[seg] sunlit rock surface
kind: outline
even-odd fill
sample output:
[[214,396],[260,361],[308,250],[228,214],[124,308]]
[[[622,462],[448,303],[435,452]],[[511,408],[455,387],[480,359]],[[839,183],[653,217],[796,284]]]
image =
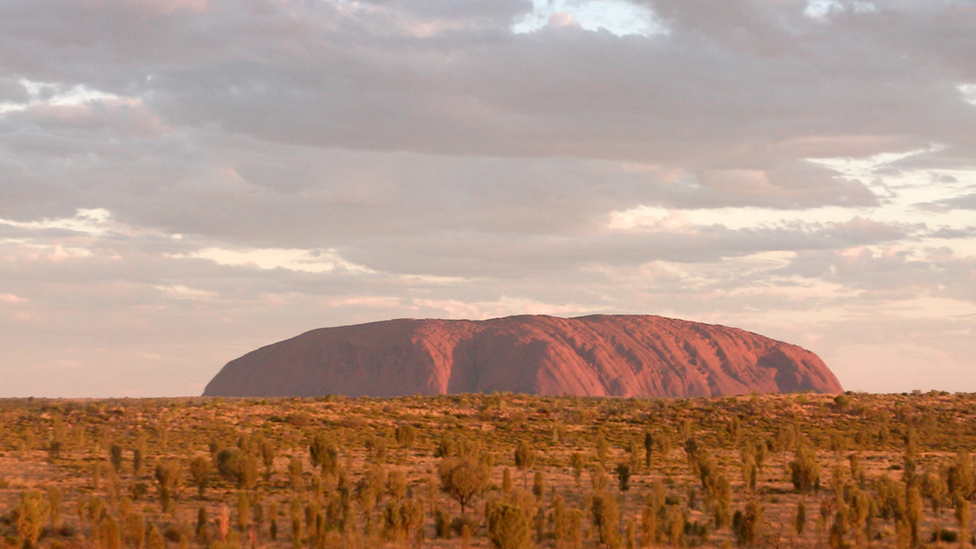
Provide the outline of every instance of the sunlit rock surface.
[[332,394],[384,397],[407,395],[505,391],[543,395],[647,397],[680,397],[809,391],[834,394],[843,391],[838,381],[818,356],[800,347],[734,328],[647,315],[595,315],[568,319],[546,316],[517,316],[480,321],[399,319],[352,326],[318,329],[256,350],[228,363],[205,388],[205,396],[314,396]]

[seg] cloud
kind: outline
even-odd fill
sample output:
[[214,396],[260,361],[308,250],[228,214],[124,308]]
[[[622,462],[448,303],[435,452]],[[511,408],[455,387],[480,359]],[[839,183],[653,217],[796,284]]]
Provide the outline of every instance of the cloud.
[[205,248],[193,252],[189,257],[210,260],[222,265],[238,265],[251,266],[262,269],[274,269],[278,268],[296,271],[316,273],[335,271],[339,269],[347,271],[369,273],[370,269],[350,263],[339,257],[335,250],[268,249],[253,249],[239,250],[215,248]]
[[[779,0],[566,2],[377,0],[373,1],[13,0],[0,3],[0,302],[0,336],[10,394],[181,394],[201,385],[224,362],[259,345],[312,328],[402,316],[482,316],[527,312],[650,312],[731,324],[808,344],[834,362],[842,380],[868,380],[857,368],[874,350],[906,371],[904,383],[877,384],[879,390],[918,382],[908,357],[945,357],[947,381],[973,345],[957,334],[973,328],[976,161],[976,109],[973,104],[976,8],[950,0],[893,2]],[[163,381],[160,363],[186,381]],[[46,389],[36,379],[64,380]]]
[[944,211],[956,209],[972,210],[976,210],[976,193],[974,193],[943,200],[935,203],[931,203],[920,205],[924,208],[938,211]]

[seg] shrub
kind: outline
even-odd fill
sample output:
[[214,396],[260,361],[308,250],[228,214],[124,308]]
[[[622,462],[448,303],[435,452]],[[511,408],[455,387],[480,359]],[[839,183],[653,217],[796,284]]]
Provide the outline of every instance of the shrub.
[[218,473],[225,479],[236,484],[240,479],[244,465],[244,455],[243,451],[235,447],[230,447],[217,452],[216,465]]
[[401,424],[396,427],[395,436],[396,440],[399,446],[404,449],[411,449],[416,439],[416,430],[411,424]]
[[157,481],[161,506],[164,512],[169,512],[173,510],[174,506],[172,499],[177,495],[176,491],[178,487],[180,475],[180,466],[178,462],[174,460],[170,460],[157,465],[155,469],[155,477]]
[[490,501],[486,507],[487,524],[488,536],[493,546],[499,549],[528,549],[532,547],[531,536],[531,514],[526,510],[506,502]]
[[112,444],[110,448],[110,461],[113,467],[115,472],[118,473],[121,471],[123,459],[123,450],[121,446],[117,444]]
[[792,483],[797,492],[801,494],[807,494],[815,485],[819,479],[820,464],[814,451],[802,445],[797,448],[794,459],[789,465],[790,472]]
[[451,516],[449,512],[438,509],[437,508],[434,513],[435,529],[435,534],[438,538],[445,539],[449,539],[451,531]]
[[[118,523],[111,515],[107,515],[99,522],[96,532],[96,537],[99,549],[121,549],[121,536]],[[149,549],[154,549],[151,544]]]
[[763,518],[763,511],[760,503],[756,499],[748,500],[744,512],[737,510],[733,518],[733,531],[735,536],[736,542],[739,546],[753,546],[759,539],[759,531]]
[[793,528],[797,535],[802,535],[806,522],[806,507],[805,503],[802,499],[798,501],[793,523]]
[[273,469],[274,460],[277,454],[277,448],[273,442],[262,435],[258,440],[258,447],[265,470],[265,480],[270,479]]
[[620,519],[618,506],[613,496],[605,493],[601,493],[593,496],[592,507],[592,518],[594,526],[597,528],[600,542],[612,549],[620,548],[621,538],[618,526]]
[[471,517],[467,516],[455,517],[451,522],[451,531],[458,535],[463,537],[465,530],[470,534],[478,530],[478,523]]
[[976,473],[970,453],[964,450],[957,453],[949,466],[946,470],[946,481],[949,492],[953,494],[958,494],[970,501],[976,494]]
[[545,491],[544,477],[542,471],[536,471],[534,475],[532,491],[536,498],[541,500],[544,495]]
[[191,479],[198,490],[198,496],[203,500],[206,488],[209,484],[210,472],[210,464],[208,460],[202,456],[198,456],[191,461],[190,466]]
[[536,458],[535,453],[528,442],[524,439],[519,441],[516,447],[514,457],[516,467],[523,472],[524,483],[527,484],[527,480],[526,471],[534,466]]
[[618,481],[618,486],[621,492],[626,492],[630,489],[629,481],[631,474],[631,464],[622,462],[618,464],[616,470]]
[[48,513],[47,503],[43,498],[39,491],[30,491],[21,493],[21,500],[16,509],[16,524],[17,532],[23,541],[24,545],[29,548],[34,546],[38,539],[43,529],[44,520]]
[[124,518],[123,525],[123,539],[126,545],[138,549],[142,549],[144,545],[146,534],[146,521],[143,515],[136,513],[131,513]]
[[321,467],[323,473],[335,474],[339,465],[338,458],[338,449],[334,443],[323,434],[319,433],[313,439],[309,447],[311,461],[314,467]]
[[646,431],[644,434],[645,465],[645,468],[650,469],[651,464],[652,452],[654,444],[654,437],[650,431]]

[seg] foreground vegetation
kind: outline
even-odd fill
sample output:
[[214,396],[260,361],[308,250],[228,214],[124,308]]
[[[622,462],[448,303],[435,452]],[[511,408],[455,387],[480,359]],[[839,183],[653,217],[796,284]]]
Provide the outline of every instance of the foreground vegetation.
[[504,394],[396,398],[240,399],[0,400],[0,543],[12,548],[185,549],[380,547],[619,548],[671,546],[744,547],[902,547],[970,545],[973,541],[970,510],[976,487],[972,450],[976,447],[976,395],[939,393],[903,395],[779,395],[669,400],[551,398]]

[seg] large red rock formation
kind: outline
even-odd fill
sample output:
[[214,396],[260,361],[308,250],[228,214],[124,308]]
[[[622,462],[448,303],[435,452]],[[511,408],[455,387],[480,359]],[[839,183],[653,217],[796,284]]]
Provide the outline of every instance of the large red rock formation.
[[317,329],[254,351],[228,363],[207,386],[203,395],[244,396],[310,396],[331,394],[385,396],[505,391],[546,395],[649,397],[683,397],[731,394],[808,391],[834,393],[843,391],[835,376],[815,354],[802,348],[734,328],[645,315],[595,315],[569,319],[544,316],[517,316],[482,321],[401,319],[351,326]]

